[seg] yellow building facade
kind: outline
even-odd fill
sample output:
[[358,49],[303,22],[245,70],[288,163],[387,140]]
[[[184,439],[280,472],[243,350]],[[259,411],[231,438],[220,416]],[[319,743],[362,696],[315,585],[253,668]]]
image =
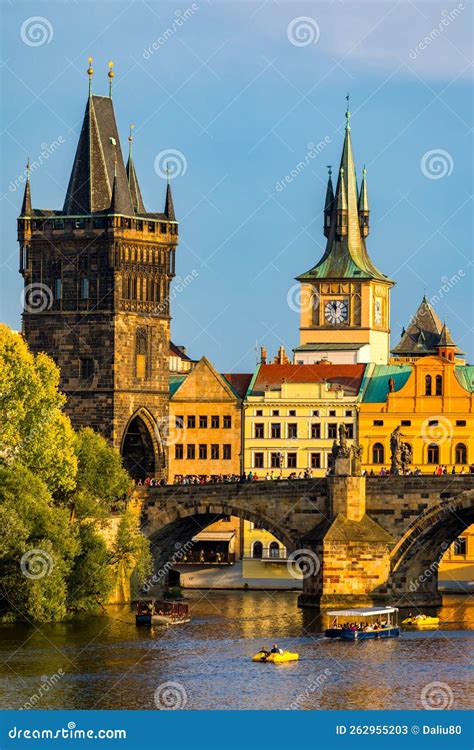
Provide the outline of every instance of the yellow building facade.
[[357,401],[365,370],[365,365],[282,365],[261,363],[257,369],[248,391],[244,406],[244,466],[246,473],[256,474],[259,479],[285,477],[292,475],[303,476],[305,472],[315,476],[324,476],[329,467],[329,458],[334,440],[338,438],[339,425],[344,423],[349,445],[357,437]]
[[169,459],[168,481],[172,483],[182,476],[214,477],[241,474],[242,399],[251,375],[231,375],[227,377],[217,372],[209,361],[204,356],[187,375],[180,380],[174,378],[171,384],[170,402]]

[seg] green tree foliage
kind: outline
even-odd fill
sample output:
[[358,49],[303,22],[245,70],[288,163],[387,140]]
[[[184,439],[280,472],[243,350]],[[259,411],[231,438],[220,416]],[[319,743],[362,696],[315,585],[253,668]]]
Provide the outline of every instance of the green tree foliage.
[[47,484],[52,493],[71,490],[75,487],[77,468],[74,433],[69,420],[62,411],[66,398],[58,390],[59,370],[51,359],[44,354],[33,355],[20,335],[10,330],[7,326],[0,324],[0,463],[4,465],[21,464],[28,467]]
[[[53,361],[44,354],[33,355],[20,335],[0,324],[0,614],[19,619],[42,621],[58,620],[75,611],[90,611],[106,601],[119,574],[125,571],[129,575],[136,565],[143,575],[148,571],[149,559],[148,544],[137,529],[136,516],[125,511],[127,494],[131,488],[130,477],[123,468],[120,456],[104,439],[88,428],[75,433],[64,411],[65,397],[59,390],[59,371]],[[118,533],[106,542],[103,531],[107,529],[111,506],[124,513],[118,526]]]

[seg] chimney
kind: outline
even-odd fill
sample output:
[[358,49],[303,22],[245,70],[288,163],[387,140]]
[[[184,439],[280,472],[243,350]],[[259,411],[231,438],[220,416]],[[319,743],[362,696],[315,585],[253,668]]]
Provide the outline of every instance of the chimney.
[[263,346],[262,345],[260,352],[260,363],[262,364],[266,364],[267,356],[267,351],[265,347]]
[[289,360],[287,356],[285,348],[281,345],[278,350],[277,356],[275,357],[274,362],[276,364],[289,364]]

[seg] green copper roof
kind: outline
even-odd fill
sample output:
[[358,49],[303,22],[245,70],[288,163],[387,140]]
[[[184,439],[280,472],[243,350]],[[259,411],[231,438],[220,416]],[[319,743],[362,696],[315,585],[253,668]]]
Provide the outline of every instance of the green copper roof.
[[389,379],[393,377],[394,383],[394,390],[398,391],[405,385],[412,371],[412,367],[409,365],[397,366],[399,365],[376,365],[371,376],[367,378],[368,382],[362,400],[365,403],[385,403],[389,389]]
[[[311,269],[297,278],[303,280],[335,278],[340,279],[346,278],[357,279],[376,279],[393,283],[387,276],[378,270],[369,257],[364,239],[360,231],[358,207],[359,200],[350,132],[350,128],[347,123],[337,184],[332,209],[330,226],[325,253],[319,262]],[[336,226],[338,206],[340,210],[347,210],[347,234],[342,237],[336,233]],[[362,186],[362,203],[368,205],[365,179]]]
[[474,392],[474,365],[465,365],[461,366],[455,366],[455,375],[460,385],[468,391],[470,392]]

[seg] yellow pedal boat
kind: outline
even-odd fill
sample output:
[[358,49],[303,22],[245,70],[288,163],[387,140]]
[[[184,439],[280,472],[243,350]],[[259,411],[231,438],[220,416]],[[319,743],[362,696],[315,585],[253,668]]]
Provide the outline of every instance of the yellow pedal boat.
[[260,650],[252,659],[252,661],[257,662],[282,663],[296,661],[300,658],[298,653],[293,653],[288,651],[284,651],[283,654],[277,653],[272,653],[268,654]]
[[430,628],[435,627],[439,625],[439,617],[433,617],[425,615],[417,615],[406,618],[402,621],[402,625],[406,628],[420,629],[423,628]]

